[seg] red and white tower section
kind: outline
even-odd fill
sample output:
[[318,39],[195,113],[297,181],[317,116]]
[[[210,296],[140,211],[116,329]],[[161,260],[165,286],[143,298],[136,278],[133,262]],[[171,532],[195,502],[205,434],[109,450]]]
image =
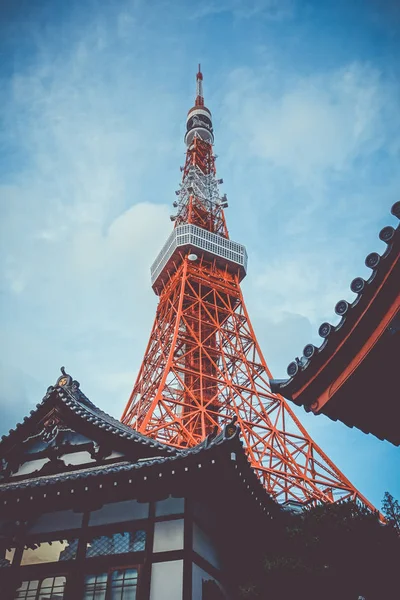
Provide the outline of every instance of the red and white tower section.
[[204,103],[202,86],[203,77],[199,66],[195,106],[188,111],[185,140],[187,148],[185,164],[182,168],[182,180],[173,205],[176,211],[171,217],[174,229],[151,267],[152,288],[159,298],[155,319],[138,377],[121,420],[145,435],[181,448],[195,445],[236,417],[250,461],[269,493],[281,502],[332,502],[348,498],[358,499],[365,505],[373,508],[315,443],[282,397],[271,392],[269,381],[271,375],[258,343],[239,286],[247,271],[247,253],[243,244],[230,240],[223,211],[228,205],[226,196],[220,192],[221,179],[217,179],[213,147],[214,137],[211,113]]

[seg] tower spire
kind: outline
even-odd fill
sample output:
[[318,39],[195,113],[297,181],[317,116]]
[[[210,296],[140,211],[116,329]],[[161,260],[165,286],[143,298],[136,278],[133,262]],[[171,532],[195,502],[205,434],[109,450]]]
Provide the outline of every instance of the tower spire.
[[196,98],[195,105],[196,107],[200,107],[204,106],[203,87],[203,76],[201,71],[201,67],[200,62],[198,66],[198,71],[196,77]]
[[216,178],[215,157],[213,150],[214,136],[210,110],[204,106],[201,69],[199,64],[196,102],[187,115],[185,142],[187,149],[181,184],[173,205],[177,213],[170,216],[176,225],[151,268],[152,287],[159,299],[155,320],[143,361],[132,392],[121,420],[141,433],[177,447],[193,446],[206,438],[209,433],[236,418],[250,462],[270,494],[281,502],[295,501],[305,503],[326,502],[354,498],[373,509],[372,505],[361,495],[311,438],[282,396],[271,392],[270,381],[271,375],[255,335],[244,301],[240,285],[247,271],[247,254],[244,246],[229,239],[224,216],[227,200],[218,190],[222,180]]
[[199,68],[196,78],[197,85],[195,105],[188,112],[186,123],[186,132],[184,140],[187,147],[186,157],[180,189],[176,193],[179,198],[173,205],[178,209],[176,214],[171,217],[175,222],[175,228],[185,224],[193,224],[228,239],[228,233],[223,209],[227,207],[226,195],[221,195],[218,186],[224,182],[216,177],[215,156],[213,151],[214,135],[211,111],[204,105],[203,88],[203,77],[199,63]]

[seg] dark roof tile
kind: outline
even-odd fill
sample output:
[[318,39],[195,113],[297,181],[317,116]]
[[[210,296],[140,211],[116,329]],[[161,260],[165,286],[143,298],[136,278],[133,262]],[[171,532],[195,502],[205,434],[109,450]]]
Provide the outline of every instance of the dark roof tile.
[[155,457],[140,459],[135,462],[127,461],[107,465],[93,466],[73,471],[69,471],[59,474],[45,475],[19,481],[12,482],[0,483],[0,494],[6,492],[28,489],[32,487],[45,486],[51,485],[68,481],[91,477],[101,476],[105,476],[111,473],[120,473],[129,472],[156,465],[162,465],[187,458],[191,456],[200,455],[224,444],[238,444],[239,429],[235,424],[235,418],[232,422],[225,426],[221,432],[217,434],[211,434],[202,442],[196,446],[182,450],[176,450],[174,455]]
[[[302,359],[291,362],[288,366],[289,379],[271,379],[271,391],[278,393],[288,389],[296,389],[301,379],[303,383],[302,373],[315,361],[318,356],[322,358],[335,349],[337,335],[343,328],[344,332],[352,327],[366,303],[373,295],[383,276],[393,263],[397,260],[400,242],[400,224],[396,229],[391,226],[384,227],[379,234],[380,239],[388,245],[381,257],[376,251],[366,257],[366,265],[373,270],[367,281],[360,277],[355,278],[351,284],[351,290],[358,295],[352,303],[342,300],[336,304],[335,311],[342,317],[336,327],[327,322],[321,324],[319,328],[319,335],[325,339],[319,349],[311,344],[306,345],[304,349],[314,347],[313,351],[308,357],[305,351]],[[394,204],[391,211],[393,215],[400,219],[400,201]],[[286,397],[291,398],[292,391]],[[320,358],[318,358],[318,363],[320,366]]]
[[59,378],[56,385],[49,387],[42,401],[36,405],[36,409],[31,411],[29,416],[24,418],[22,422],[16,425],[15,429],[11,429],[7,435],[2,436],[0,444],[0,453],[2,445],[9,441],[23,429],[27,429],[29,424],[47,403],[53,401],[60,401],[77,416],[102,430],[130,440],[134,443],[138,443],[162,450],[167,454],[175,454],[177,449],[149,438],[133,430],[119,421],[98,408],[83,394],[79,387],[79,383],[66,373],[62,367],[62,377]]

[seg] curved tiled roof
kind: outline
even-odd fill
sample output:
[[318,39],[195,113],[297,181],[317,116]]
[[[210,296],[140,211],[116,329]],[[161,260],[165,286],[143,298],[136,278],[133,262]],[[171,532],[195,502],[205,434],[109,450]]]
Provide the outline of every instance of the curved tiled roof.
[[194,457],[222,445],[229,444],[236,444],[241,447],[241,443],[239,440],[239,428],[234,424],[235,420],[225,426],[221,432],[211,434],[201,443],[191,448],[185,449],[174,449],[174,455],[166,456],[159,456],[136,460],[136,462],[126,461],[105,465],[96,465],[81,469],[74,468],[69,471],[48,475],[39,476],[18,481],[8,481],[4,483],[0,483],[0,493],[7,491],[29,489],[46,486],[66,481],[72,481],[96,477],[121,474],[126,473],[131,473],[137,470],[155,466],[169,464],[174,461]]
[[82,393],[80,389],[75,390],[65,387],[57,387],[56,391],[63,403],[71,409],[75,414],[80,416],[84,420],[94,425],[104,431],[108,431],[122,438],[124,438],[150,446],[150,447],[164,450],[168,453],[174,453],[175,449],[143,435],[122,423],[98,408]]
[[52,402],[59,402],[75,415],[80,417],[84,421],[104,432],[110,433],[120,438],[136,442],[170,455],[176,453],[176,449],[172,447],[147,437],[130,428],[98,408],[87,398],[80,389],[80,384],[64,371],[63,366],[61,370],[62,374],[58,379],[55,386],[50,386],[41,402],[37,404],[36,409],[31,411],[29,416],[27,417],[6,435],[2,436],[0,444],[0,455],[4,446],[12,443],[18,437],[24,435],[28,430],[32,421],[46,412]]
[[[125,444],[143,444],[148,448],[152,448],[152,453],[147,452],[142,458],[120,460],[114,463],[100,464],[79,468],[72,465],[57,473],[37,473],[20,480],[8,479],[0,483],[0,496],[4,498],[3,504],[8,505],[25,497],[31,500],[41,494],[43,498],[65,488],[69,494],[72,481],[80,488],[94,487],[91,482],[115,482],[130,483],[136,472],[150,469],[149,475],[157,471],[156,477],[161,477],[159,470],[174,473],[175,464],[185,465],[186,461],[195,462],[197,468],[208,463],[214,464],[215,450],[224,447],[224,455],[235,461],[235,467],[241,465],[238,474],[257,500],[268,497],[268,501],[272,502],[250,465],[239,438],[239,430],[235,418],[219,432],[217,427],[199,444],[191,448],[179,449],[168,446],[138,433],[97,408],[82,392],[78,383],[61,368],[62,373],[55,385],[49,387],[43,399],[32,412],[0,441],[0,459],[13,451],[14,446],[32,432],[32,428],[55,407],[64,407],[74,416],[110,435],[125,439]],[[184,472],[189,469],[182,467]]]
[[[71,494],[80,498],[85,493],[97,493],[102,503],[106,497],[108,502],[115,494],[114,490],[120,490],[121,497],[132,497],[131,484],[134,484],[134,498],[146,498],[148,494],[163,494],[175,485],[180,489],[185,480],[190,487],[197,481],[198,474],[217,469],[211,479],[200,480],[215,485],[215,481],[220,481],[225,486],[229,481],[238,486],[251,501],[256,510],[260,510],[268,516],[280,513],[280,507],[266,491],[262,483],[252,468],[239,437],[239,429],[234,420],[218,433],[216,429],[202,442],[196,446],[185,450],[175,449],[173,455],[139,459],[131,462],[127,461],[106,465],[97,465],[81,469],[73,468],[69,471],[56,474],[39,475],[22,481],[7,481],[0,484],[0,503],[5,510],[13,512],[16,506],[30,506],[40,502],[54,510],[56,500],[69,505]],[[193,479],[185,479],[191,475]]]
[[[342,318],[336,326],[326,322],[319,327],[319,334],[323,339],[321,346],[317,347],[312,344],[307,344],[303,350],[303,356],[296,359],[288,365],[287,372],[290,378],[279,380],[275,379],[271,380],[271,387],[272,391],[279,393],[299,404],[312,404],[312,398],[297,400],[292,397],[301,393],[311,379],[317,376],[326,366],[341,346],[357,328],[369,307],[381,292],[387,279],[392,277],[389,294],[392,296],[399,291],[398,278],[396,291],[396,271],[398,267],[400,252],[400,225],[395,228],[387,225],[379,232],[379,238],[388,245],[382,256],[375,252],[370,253],[365,260],[365,265],[371,269],[371,276],[366,280],[360,277],[355,278],[351,283],[350,288],[357,296],[352,303],[341,299],[335,306],[335,313]],[[400,220],[400,200],[392,206],[391,213]],[[385,291],[388,292],[389,283]]]

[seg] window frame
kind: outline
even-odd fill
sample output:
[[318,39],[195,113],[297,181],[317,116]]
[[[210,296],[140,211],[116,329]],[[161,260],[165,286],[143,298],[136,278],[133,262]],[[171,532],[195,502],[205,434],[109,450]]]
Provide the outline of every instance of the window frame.
[[[136,552],[141,553],[146,552],[151,524],[149,523],[149,519],[140,519],[142,520],[128,521],[120,523],[112,523],[107,525],[85,526],[60,532],[46,532],[42,534],[35,534],[27,535],[19,543],[12,546],[15,550],[11,565],[0,569],[2,573],[11,566],[21,568],[33,568],[41,565],[42,563],[27,565],[21,565],[23,553],[27,545],[54,542],[63,539],[69,541],[77,539],[78,543],[76,554],[74,559],[48,562],[42,564],[51,565],[63,564],[68,565],[82,559],[89,560],[95,560],[102,557],[86,557],[87,545],[91,539],[105,535],[111,535],[115,533],[134,532],[141,530],[146,532],[146,536],[145,549]],[[109,558],[113,556],[125,556],[132,553],[127,553],[116,555],[108,555]],[[4,545],[5,549],[9,548]]]
[[112,573],[116,571],[125,571],[131,569],[136,569],[137,573],[136,596],[137,596],[141,588],[141,584],[143,568],[143,564],[134,563],[136,564],[129,563],[131,564],[115,565],[109,566],[105,568],[99,565],[96,569],[86,569],[83,575],[82,588],[82,598],[85,599],[86,587],[85,578],[90,575],[95,576],[103,574],[107,574],[106,591],[105,600],[111,600],[112,584]]
[[[126,556],[134,554],[144,554],[146,551],[148,540],[148,528],[142,527],[136,527],[130,528],[118,528],[116,531],[113,527],[108,533],[103,530],[94,534],[91,530],[89,535],[85,536],[81,541],[83,547],[82,550],[82,559],[86,561],[90,561],[94,559],[105,557]],[[93,556],[87,556],[88,544],[93,540],[100,537],[111,537],[116,534],[131,533],[135,534],[140,531],[145,531],[145,546],[143,550],[129,551],[110,554],[100,554]]]
[[[13,591],[13,600],[38,600],[41,589],[43,582],[47,579],[52,579],[54,580],[59,577],[63,577],[65,581],[64,582],[63,595],[61,600],[67,600],[66,592],[68,589],[68,575],[64,573],[58,574],[43,574],[43,576],[36,576],[34,575],[28,579],[23,579],[17,588]],[[28,596],[26,595],[29,591],[29,584],[33,581],[38,581],[38,586],[34,596]],[[28,587],[26,593],[24,597],[17,596],[19,589],[24,582],[28,582]]]
[[[26,538],[20,545],[20,554],[18,562],[15,563],[19,568],[27,568],[25,567],[33,568],[39,565],[47,565],[68,564],[72,563],[76,561],[79,555],[79,551],[81,543],[79,535],[72,537],[68,536],[60,536],[58,537],[53,535],[48,539],[37,539],[41,536],[39,536],[35,539],[34,537],[30,538]],[[43,562],[44,561],[39,561],[35,563],[22,564],[23,555],[28,546],[30,542],[39,546],[42,544],[49,544],[55,543],[61,541],[61,540],[70,543],[77,540],[77,544],[74,557],[67,560],[59,560]],[[13,567],[14,565],[14,560],[13,563]]]

